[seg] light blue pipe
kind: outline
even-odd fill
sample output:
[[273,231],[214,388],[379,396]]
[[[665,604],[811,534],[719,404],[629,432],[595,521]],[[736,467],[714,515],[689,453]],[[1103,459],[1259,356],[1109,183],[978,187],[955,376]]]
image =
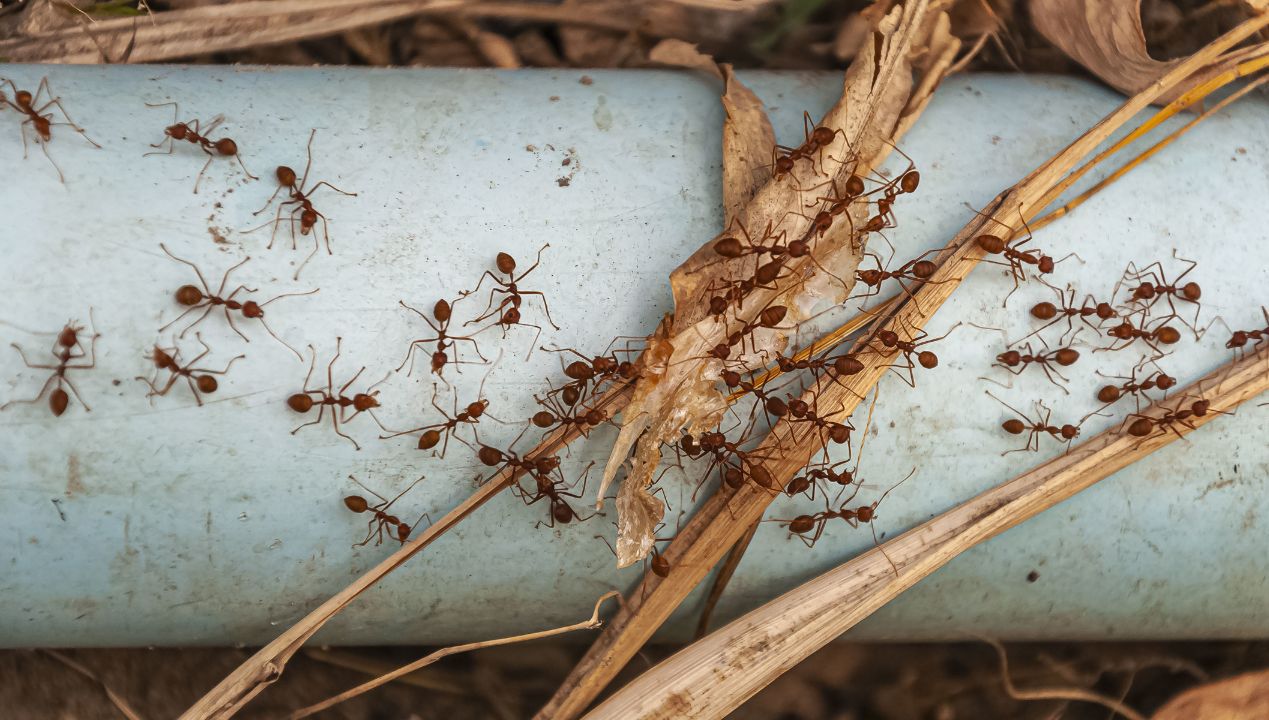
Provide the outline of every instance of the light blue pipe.
[[[340,499],[357,491],[349,473],[386,496],[425,476],[393,509],[409,522],[425,511],[436,518],[469,495],[482,467],[455,441],[442,461],[415,450],[411,438],[384,441],[368,416],[345,426],[362,451],[322,424],[289,434],[303,419],[283,402],[300,389],[308,367],[251,321],[239,320],[247,345],[214,313],[197,328],[215,351],[202,364],[214,368],[245,352],[201,408],[182,383],[149,403],[138,377],[154,370],[144,355],[179,309],[172,294],[193,272],[160,253],[159,243],[200,265],[215,285],[226,268],[251,255],[231,280],[260,288],[255,298],[319,289],[266,307],[270,328],[301,352],[311,342],[323,366],[343,336],[337,381],[367,366],[353,392],[379,381],[382,423],[400,429],[438,421],[429,403],[434,376],[393,374],[411,339],[432,334],[398,299],[423,308],[471,287],[502,249],[527,266],[546,243],[541,267],[522,284],[546,293],[559,332],[548,326],[535,299],[525,303],[525,319],[546,328],[539,342],[598,352],[616,335],[647,334],[671,305],[667,274],[721,226],[718,87],[700,76],[671,72],[582,72],[5,66],[3,73],[27,89],[45,77],[100,150],[58,125],[48,150],[66,175],[65,185],[35,145],[23,161],[17,113],[0,112],[0,154],[9,180],[0,194],[1,338],[46,363],[52,338],[19,329],[57,331],[70,318],[97,322],[96,368],[69,374],[91,412],[75,402],[58,418],[42,404],[0,411],[0,646],[213,645],[266,642],[383,557],[389,547],[349,548],[366,530]],[[1265,492],[1269,409],[1247,406],[957,560],[850,633],[853,638],[934,639],[980,632],[1003,638],[1202,638],[1262,636],[1269,630],[1269,493]],[[1269,197],[1269,104],[1252,96],[1211,120],[1035,239],[1034,245],[1065,256],[1053,279],[1104,297],[1129,261],[1176,267],[1171,248],[1200,263],[1190,277],[1203,284],[1202,325],[1221,315],[1231,326],[1258,327],[1269,281],[1264,197]],[[604,590],[634,583],[638,568],[619,572],[596,533],[612,536],[611,516],[577,525],[535,528],[547,510],[504,494],[342,612],[319,637],[324,643],[434,643],[499,636],[575,621]],[[883,381],[861,468],[866,503],[918,467],[878,508],[877,532],[897,533],[1059,452],[999,454],[1019,443],[999,430],[1009,413],[983,394],[988,386],[1020,408],[1043,397],[1063,421],[1089,413],[1101,372],[1125,375],[1138,355],[1092,352],[1093,332],[1085,331],[1067,395],[1029,372],[1006,391],[978,378],[1007,379],[990,365],[1002,342],[998,334],[965,326],[937,346],[942,363],[910,389],[893,376]],[[958,76],[945,83],[902,147],[923,172],[920,191],[895,205],[900,227],[886,235],[902,259],[947,241],[983,203],[1076,137],[1121,100],[1099,87],[1069,78]],[[773,521],[762,526],[720,608],[720,623],[872,545],[870,532],[835,524],[811,551]],[[561,373],[555,355],[530,349],[531,329],[478,335],[493,371],[471,364],[446,374],[466,405],[484,380],[491,413],[508,422],[533,413],[532,394]],[[304,167],[306,141],[316,126],[310,182],[327,180],[357,197],[321,190],[313,202],[329,219],[332,254],[318,253],[295,282],[291,274],[312,247],[311,235],[293,252],[284,226],[272,251],[261,207],[275,187],[274,166]],[[1011,281],[997,268],[983,267],[932,320],[933,335],[964,319],[1021,337],[1034,326],[1025,309],[1053,293],[1031,282],[1000,308]],[[742,76],[768,104],[783,143],[801,142],[801,112],[820,113],[841,91],[837,75],[752,73]],[[206,156],[186,143],[170,155],[143,157],[172,120],[167,101],[181,103],[181,119],[226,117],[212,137],[233,136],[254,183],[227,157],[213,161],[196,195],[190,191]],[[1196,344],[1191,337],[1161,364],[1184,384],[1228,359],[1220,325]],[[25,369],[16,351],[0,347],[0,402],[34,396],[48,371]],[[604,456],[615,431],[603,428],[566,462],[571,473]],[[481,440],[505,447],[521,430],[481,422]],[[696,481],[667,480],[674,520]],[[770,517],[787,518],[822,504],[781,499]],[[696,595],[666,637],[682,638],[700,604]],[[484,298],[458,304],[458,321],[477,315]],[[1090,435],[1118,420],[1094,417],[1083,428]],[[443,384],[438,404],[454,403]]]

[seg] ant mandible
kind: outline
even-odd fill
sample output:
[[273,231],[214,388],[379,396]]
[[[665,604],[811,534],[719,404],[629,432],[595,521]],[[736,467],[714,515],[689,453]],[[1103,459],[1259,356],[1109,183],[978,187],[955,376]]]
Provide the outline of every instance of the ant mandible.
[[253,300],[242,302],[232,299],[241,291],[252,293],[257,291],[241,284],[225,297],[224,292],[230,274],[251,260],[249,256],[227,270],[217,291],[213,293],[198,266],[171,253],[162,242],[160,248],[172,259],[192,267],[203,288],[187,284],[178,288],[174,295],[179,304],[188,307],[181,315],[161,328],[160,332],[177,323],[187,315],[201,308],[207,308],[200,317],[181,331],[180,337],[200,323],[217,307],[222,307],[229,325],[245,342],[251,342],[234,323],[231,311],[240,311],[245,318],[259,321],[270,335],[302,361],[302,357],[298,351],[280,338],[269,326],[265,320],[264,307],[278,299],[315,294],[320,290],[281,294],[263,303],[258,303]]
[[[275,173],[279,185],[264,206],[252,215],[258,215],[266,210],[280,192],[287,191],[289,198],[280,203],[274,221],[247,231],[252,232],[272,224],[274,228],[267,249],[271,249],[276,238],[277,227],[280,223],[283,210],[292,205],[290,216],[293,250],[296,249],[295,224],[298,216],[301,236],[307,236],[320,220],[322,224],[323,240],[328,255],[332,254],[329,238],[327,217],[313,207],[311,196],[323,186],[347,196],[358,196],[355,192],[343,191],[327,181],[320,181],[305,189],[312,162],[312,143],[316,132],[315,128],[310,135],[307,148],[307,161],[304,172],[297,182],[297,176],[294,170],[288,166],[277,166]],[[297,268],[293,279],[298,279],[300,272],[318,251],[320,245],[314,234],[314,249]]]
[[[101,334],[94,332],[90,339],[90,347],[88,351],[83,348],[80,333],[85,329],[70,320],[56,336],[56,341],[50,351],[58,364],[32,364],[20,346],[15,343],[10,345],[17,350],[27,368],[52,371],[37,395],[29,400],[11,400],[0,407],[0,412],[15,404],[33,404],[41,400],[52,386],[52,392],[49,396],[49,408],[55,417],[60,417],[68,407],[69,397],[63,386],[68,387],[86,411],[91,411],[90,407],[86,404],[67,375],[67,370],[90,369],[95,368],[95,343]],[[73,364],[72,361],[87,357],[90,359],[87,364]],[[92,320],[92,312],[90,308],[90,323]]]
[[186,141],[199,147],[209,157],[197,176],[193,192],[197,194],[199,185],[206,170],[217,155],[236,158],[247,177],[254,180],[259,178],[250,173],[243,163],[236,142],[227,136],[213,142],[208,136],[225,120],[220,114],[212,120],[205,130],[201,129],[199,120],[195,119],[188,122],[178,122],[179,105],[175,102],[157,104],[146,103],[147,107],[157,108],[170,105],[174,107],[173,123],[164,129],[165,140],[149,145],[153,148],[158,148],[166,144],[168,148],[166,153],[156,151],[145,153],[144,156],[160,154],[173,154],[176,141]]
[[[41,81],[34,96],[28,91],[18,89],[13,80],[6,78],[0,78],[0,83],[6,83],[13,89],[13,100],[9,99],[0,91],[0,104],[8,105],[28,118],[21,123],[20,130],[24,148],[24,160],[27,156],[27,145],[25,126],[29,124],[35,129],[37,143],[57,172],[61,183],[65,183],[64,175],[47,150],[47,145],[51,140],[51,126],[56,125],[67,125],[77,132],[96,149],[102,147],[86,135],[85,131],[72,121],[62,105],[59,97],[54,97],[46,76]],[[67,122],[61,123],[52,122],[53,114],[42,114],[54,104],[60,111]],[[46,92],[52,99],[37,107],[41,97]]]

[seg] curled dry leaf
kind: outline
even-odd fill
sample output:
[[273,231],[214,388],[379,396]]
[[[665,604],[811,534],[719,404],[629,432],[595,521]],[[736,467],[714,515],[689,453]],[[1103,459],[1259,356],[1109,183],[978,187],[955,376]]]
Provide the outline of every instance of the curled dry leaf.
[[[1147,50],[1140,12],[1140,0],[1032,0],[1029,7],[1033,23],[1038,31],[1070,57],[1108,84],[1126,94],[1134,94],[1141,91],[1178,64],[1182,60],[1160,61],[1151,58]],[[1225,62],[1213,64],[1199,77],[1212,77],[1236,65],[1245,56],[1235,51],[1225,56]],[[1155,103],[1166,103],[1176,98],[1178,93],[1174,90],[1161,96]]]
[[[754,288],[731,312],[712,316],[708,304],[731,279],[754,277],[753,258],[721,259],[712,247],[720,238],[748,233],[754,243],[783,236],[784,241],[814,238],[802,188],[842,188],[849,176],[868,173],[890,152],[889,144],[912,94],[912,53],[930,55],[930,33],[941,24],[927,20],[926,3],[916,3],[916,11],[898,7],[880,21],[865,48],[847,72],[842,97],[818,124],[839,131],[813,162],[798,162],[787,176],[767,181],[722,234],[707,242],[670,275],[676,311],[661,327],[654,343],[664,362],[648,362],[627,409],[597,496],[602,498],[608,485],[630,456],[630,468],[618,497],[618,565],[625,567],[643,558],[651,548],[655,523],[663,512],[661,502],[645,493],[661,460],[662,444],[677,442],[682,431],[693,433],[717,426],[727,405],[717,383],[723,363],[709,352],[746,327],[751,330],[758,315],[771,306],[787,308],[779,325],[750,332],[749,351],[727,359],[748,369],[760,367],[771,354],[786,348],[789,331],[809,316],[815,304],[838,304],[848,296],[864,246],[862,233],[857,232],[867,214],[866,198],[850,206],[851,223],[838,219],[824,236],[814,239],[812,252],[806,257],[786,259],[775,282]],[[740,82],[731,80],[732,93],[739,93]],[[902,42],[894,39],[902,26]]]
[[1189,690],[1172,699],[1152,716],[1152,720],[1228,720],[1269,717],[1269,670],[1261,670],[1206,684]]

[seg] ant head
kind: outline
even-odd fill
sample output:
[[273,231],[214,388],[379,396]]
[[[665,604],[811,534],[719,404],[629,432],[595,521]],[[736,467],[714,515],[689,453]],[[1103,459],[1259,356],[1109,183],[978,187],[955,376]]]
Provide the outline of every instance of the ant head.
[[432,353],[431,360],[431,368],[434,373],[438,373],[448,362],[448,357],[446,352],[439,350]]
[[700,454],[701,448],[690,434],[684,434],[680,439],[678,443],[679,448],[682,452],[690,457],[695,457]]
[[37,132],[45,143],[51,141],[51,123],[49,119],[43,116],[36,116],[32,121]]
[[1181,288],[1181,293],[1185,299],[1192,301],[1198,301],[1201,296],[1201,287],[1196,282],[1189,282]]
[[1111,328],[1107,331],[1107,335],[1113,337],[1120,339],[1131,339],[1135,328],[1128,320],[1124,320],[1121,324]]
[[864,367],[862,362],[852,355],[845,355],[835,359],[833,365],[834,371],[841,375],[851,375],[856,374],[862,371]]
[[724,343],[720,343],[712,348],[709,352],[709,356],[713,357],[720,360],[726,360],[730,354],[730,346]]
[[499,321],[499,324],[504,325],[514,325],[519,323],[522,317],[520,311],[517,307],[511,306],[502,315]]
[[1201,417],[1206,415],[1210,408],[1210,401],[1205,399],[1194,401],[1191,406],[1191,410],[1195,416]]
[[204,298],[202,291],[198,288],[192,285],[183,285],[175,292],[175,298],[179,304],[187,306],[194,306],[201,302]]
[[1011,367],[1018,365],[1021,361],[1021,354],[1015,350],[1010,350],[1003,353],[998,354],[997,359],[998,362]]
[[77,335],[80,329],[68,324],[60,331],[57,340],[58,344],[65,348],[73,347],[77,342]]
[[833,218],[830,212],[826,211],[820,211],[815,217],[812,224],[813,228],[822,236],[827,229],[832,226]]
[[482,464],[492,467],[501,464],[506,457],[501,451],[491,447],[482,445],[478,453],[478,458]]
[[212,375],[200,375],[195,378],[195,383],[199,391],[206,394],[215,392],[218,388],[218,382]]
[[1161,343],[1168,344],[1176,344],[1181,338],[1180,332],[1171,326],[1165,326],[1156,331],[1156,336]]
[[574,380],[590,380],[594,375],[594,371],[590,364],[584,361],[579,360],[571,363],[565,368],[564,372],[566,376]]
[[823,126],[814,128],[811,134],[811,141],[816,145],[821,146],[826,146],[832,142],[836,134],[834,130]]
[[1073,364],[1078,360],[1080,355],[1078,351],[1072,348],[1060,348],[1054,356],[1058,364],[1065,367]]
[[810,254],[810,246],[808,242],[804,240],[796,240],[789,243],[786,248],[788,255],[795,258],[800,258]]
[[369,410],[381,406],[374,394],[356,393],[353,399],[353,407],[359,412]]
[[68,406],[69,398],[67,392],[61,388],[56,388],[50,395],[49,403],[50,409],[54,416],[60,417],[64,413]]
[[350,496],[346,496],[343,501],[346,507],[351,511],[355,513],[361,513],[366,511],[369,508],[367,500],[363,497],[355,495]]
[[883,329],[877,332],[877,337],[883,346],[890,348],[896,347],[899,341],[897,333],[887,329]]
[[1002,422],[1002,428],[1007,432],[1014,435],[1020,434],[1026,429],[1026,425],[1022,420],[1015,418]]
[[17,90],[15,93],[15,103],[21,108],[29,108],[33,100],[31,92],[24,90]]
[[788,403],[788,411],[795,417],[804,417],[810,411],[810,407],[808,403],[800,399],[795,399]]
[[759,324],[764,327],[770,328],[775,326],[785,319],[787,312],[786,306],[777,305],[768,307],[761,312],[759,316]]
[[1121,392],[1119,388],[1111,384],[1100,389],[1097,394],[1098,401],[1109,404],[1117,401],[1121,396]]
[[926,369],[932,369],[938,366],[938,357],[934,352],[926,350],[918,353],[918,361],[921,366]]
[[442,434],[436,429],[430,429],[421,434],[417,446],[419,450],[429,450],[436,446],[439,442]]
[[1096,313],[1099,319],[1104,320],[1116,317],[1119,317],[1117,312],[1109,303],[1101,302],[1096,305]]
[[709,301],[709,313],[712,315],[721,315],[726,312],[729,304],[726,298],[721,296],[712,296]]
[[301,234],[306,235],[316,224],[318,217],[317,212],[312,209],[306,209],[301,212],[300,216]]
[[606,419],[604,413],[598,409],[591,409],[585,414],[584,418],[586,423],[592,426],[597,426],[603,423]]
[[715,431],[710,431],[702,434],[700,440],[700,446],[707,450],[717,449],[724,446],[726,439],[722,432]]
[[173,357],[159,347],[155,346],[152,352],[152,358],[155,365],[161,369],[166,369],[174,365],[174,361]]
[[1128,429],[1129,434],[1135,437],[1145,437],[1151,434],[1154,429],[1154,424],[1152,420],[1143,417],[1136,420],[1131,423]]
[[1037,264],[1038,271],[1043,274],[1052,273],[1055,267],[1055,262],[1052,257],[1045,255],[1041,255]]
[[472,418],[478,418],[482,416],[489,404],[487,400],[482,400],[468,404],[466,410],[467,415]]
[[1245,331],[1240,330],[1233,333],[1230,339],[1226,344],[1226,348],[1240,348],[1245,346],[1249,339],[1249,334]]
[[809,532],[815,528],[815,521],[813,517],[808,515],[802,515],[795,518],[789,523],[788,528],[791,532],[799,534],[804,534]]
[[857,270],[856,275],[860,281],[869,286],[875,286],[880,285],[884,278],[882,270],[872,269],[867,270]]
[[785,156],[781,156],[776,159],[775,164],[775,175],[778,176],[790,173],[794,167],[794,161],[791,157]]
[[628,361],[622,361],[618,366],[618,375],[624,379],[632,379],[638,377],[639,373],[635,364]]
[[1154,298],[1156,294],[1154,285],[1150,283],[1143,283],[1136,287],[1133,291],[1132,295],[1134,300],[1146,300]]
[[654,547],[650,565],[652,572],[659,577],[664,578],[668,577],[671,569],[671,565]]
[[561,399],[564,403],[566,405],[571,407],[577,403],[580,399],[581,390],[574,385],[570,384],[565,386],[561,392]]
[[835,423],[830,426],[829,436],[832,441],[837,444],[844,444],[849,442],[851,429],[849,426],[839,423]]
[[260,305],[254,301],[248,300],[242,304],[242,312],[245,317],[252,319],[262,318],[264,316],[264,312]]
[[1030,312],[1033,317],[1042,320],[1048,320],[1057,316],[1057,308],[1053,303],[1045,301],[1038,303],[1031,308]]
[[544,474],[549,473],[559,468],[560,462],[558,456],[541,456],[533,459],[532,462],[537,473]]
[[937,270],[938,266],[933,261],[925,260],[921,260],[914,264],[912,268],[912,274],[916,277],[923,279],[927,279],[933,275]]
[[404,543],[408,538],[412,530],[411,526],[402,522],[397,522],[397,538],[399,542]]
[[871,521],[875,516],[875,507],[864,505],[858,508],[855,512],[856,519],[860,522],[866,523]]
[[1064,440],[1072,440],[1080,435],[1080,430],[1078,427],[1068,424],[1064,424],[1060,429],[1060,434]]
[[549,428],[556,423],[556,418],[554,414],[546,410],[542,410],[533,415],[531,419],[532,424],[543,429]]
[[278,166],[275,173],[280,185],[284,187],[293,187],[297,180],[297,176],[294,170],[287,166]]
[[734,388],[740,385],[741,380],[741,376],[739,372],[732,370],[725,370],[721,373],[721,377],[728,388]]
[[1155,379],[1155,384],[1159,389],[1167,390],[1175,386],[1176,382],[1175,378],[1161,372]]
[[845,191],[847,196],[854,197],[861,195],[865,192],[865,188],[864,181],[858,175],[851,175],[845,183]]
[[287,401],[288,406],[293,410],[300,413],[306,413],[313,407],[314,401],[310,395],[301,393],[290,396]]
[[736,237],[725,237],[716,242],[713,247],[716,254],[725,258],[733,258],[740,257],[743,253],[743,248],[741,242]]
[[912,193],[918,188],[920,180],[920,173],[914,169],[901,176],[899,186],[904,193]]
[[990,254],[998,254],[1003,252],[1006,246],[1005,240],[991,235],[980,235],[975,238],[975,242],[981,249]]
[[166,127],[164,133],[176,140],[184,140],[189,130],[188,126],[184,123],[179,123]]
[[511,255],[504,252],[499,252],[496,257],[496,267],[501,273],[509,275],[513,274],[516,268],[516,261]]
[[238,150],[235,141],[229,138],[223,138],[215,142],[214,146],[217,152],[224,156],[233,156],[237,154]]

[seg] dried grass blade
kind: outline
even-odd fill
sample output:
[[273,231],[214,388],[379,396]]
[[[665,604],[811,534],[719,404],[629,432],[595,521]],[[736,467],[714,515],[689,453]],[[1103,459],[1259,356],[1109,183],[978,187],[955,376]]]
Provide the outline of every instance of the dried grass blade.
[[[1050,508],[1219,416],[1211,413],[1193,419],[1193,428],[1177,425],[1177,433],[1163,432],[1142,440],[1114,427],[1084,442],[1063,454],[926,522],[775,599],[655,666],[586,715],[586,720],[664,718],[671,707],[675,717],[721,718],[790,668],[965,551]],[[1189,398],[1203,397],[1211,401],[1211,410],[1231,413],[1241,403],[1269,389],[1269,347],[1218,369],[1143,413],[1155,418]]]

